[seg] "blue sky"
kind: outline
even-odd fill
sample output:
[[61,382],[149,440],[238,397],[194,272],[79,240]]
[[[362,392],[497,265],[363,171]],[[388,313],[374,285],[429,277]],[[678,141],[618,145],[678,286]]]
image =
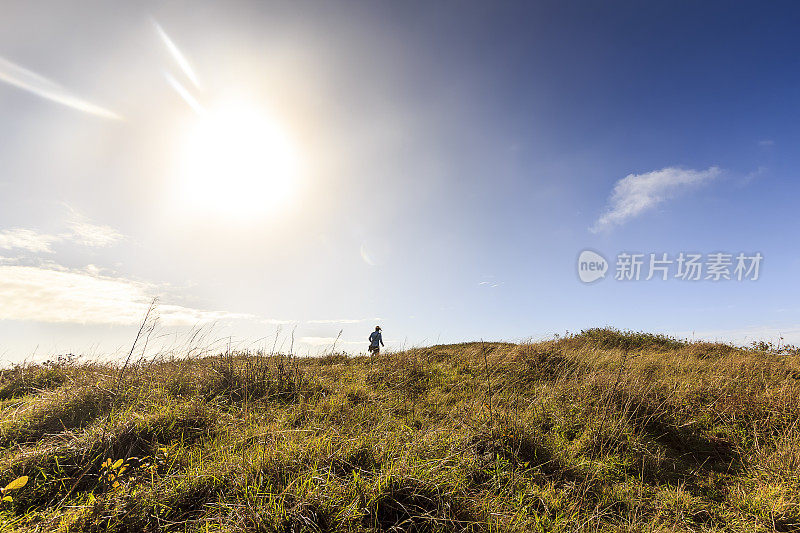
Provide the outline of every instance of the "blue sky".
[[[255,347],[288,342],[292,329],[302,354],[327,350],[341,329],[341,348],[362,352],[368,332],[379,322],[391,347],[480,339],[520,340],[604,325],[742,342],[763,339],[800,342],[797,296],[797,178],[800,8],[791,3],[699,2],[505,2],[499,3],[253,2],[87,3],[11,2],[0,24],[0,350],[7,361],[67,351],[105,355],[124,352],[151,297],[159,295],[158,341],[178,349],[190,328],[203,328],[209,339]],[[761,253],[764,257],[758,281],[614,281],[615,255],[622,253]],[[583,285],[575,272],[577,256],[584,249],[597,250],[612,264],[607,279]]]

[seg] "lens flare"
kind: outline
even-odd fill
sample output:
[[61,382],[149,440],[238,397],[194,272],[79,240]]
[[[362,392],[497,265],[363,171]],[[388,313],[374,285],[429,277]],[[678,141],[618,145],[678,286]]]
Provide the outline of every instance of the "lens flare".
[[121,116],[114,112],[72,95],[58,84],[40,75],[12,62],[0,57],[0,80],[43,98],[86,113],[107,119],[122,120]]

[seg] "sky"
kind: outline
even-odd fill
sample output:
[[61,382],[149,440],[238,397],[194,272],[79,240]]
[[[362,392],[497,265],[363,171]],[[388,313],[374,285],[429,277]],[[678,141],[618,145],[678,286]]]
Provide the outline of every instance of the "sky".
[[[791,2],[306,2],[189,2],[4,2],[0,28],[0,361],[7,363],[73,353],[97,357],[125,357],[153,298],[157,298],[148,350],[181,354],[194,347],[278,350],[307,354],[366,351],[368,333],[380,323],[388,349],[484,339],[521,342],[603,325],[745,344],[758,340],[800,343],[800,250],[796,245],[799,183],[800,7]],[[587,249],[607,261],[605,277],[583,283],[578,258]],[[697,254],[705,267],[697,281],[679,277],[679,254]],[[642,260],[641,279],[619,273],[627,255]],[[762,258],[740,281],[735,272],[738,255]],[[647,280],[650,256],[668,260],[669,271]],[[713,254],[722,254],[729,278],[709,276]]]

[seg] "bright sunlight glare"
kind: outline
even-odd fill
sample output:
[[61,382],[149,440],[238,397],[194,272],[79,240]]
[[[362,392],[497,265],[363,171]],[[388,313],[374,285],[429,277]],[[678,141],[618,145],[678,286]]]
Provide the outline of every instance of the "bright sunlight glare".
[[287,203],[296,185],[298,165],[295,147],[279,123],[256,105],[237,102],[213,107],[199,114],[184,138],[178,154],[179,196],[188,208],[203,214],[211,214],[234,220],[246,220],[272,213]]

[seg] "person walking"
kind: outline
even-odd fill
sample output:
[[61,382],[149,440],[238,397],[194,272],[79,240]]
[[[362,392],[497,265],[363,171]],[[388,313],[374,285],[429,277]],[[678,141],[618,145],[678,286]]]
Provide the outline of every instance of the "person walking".
[[369,351],[370,355],[378,355],[380,351],[380,347],[384,345],[382,338],[381,330],[380,326],[376,326],[375,331],[372,332],[369,337],[370,344],[369,347]]

